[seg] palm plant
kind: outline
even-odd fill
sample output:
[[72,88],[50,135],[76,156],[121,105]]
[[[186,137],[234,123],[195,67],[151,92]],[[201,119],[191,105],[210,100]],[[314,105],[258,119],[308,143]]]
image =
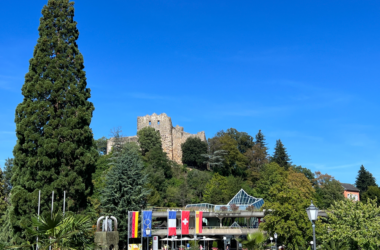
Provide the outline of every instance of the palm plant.
[[28,233],[33,237],[38,237],[38,249],[48,249],[50,245],[53,250],[57,249],[61,250],[66,249],[74,250],[79,249],[93,249],[94,245],[92,239],[93,231],[90,217],[81,215],[71,215],[64,217],[61,213],[46,217],[42,216],[39,218],[36,216],[32,217],[32,227],[27,229]]
[[262,232],[255,232],[247,235],[247,239],[246,241],[242,241],[243,247],[243,248],[247,248],[248,250],[252,250],[259,249],[262,245],[262,244],[265,240],[265,238]]

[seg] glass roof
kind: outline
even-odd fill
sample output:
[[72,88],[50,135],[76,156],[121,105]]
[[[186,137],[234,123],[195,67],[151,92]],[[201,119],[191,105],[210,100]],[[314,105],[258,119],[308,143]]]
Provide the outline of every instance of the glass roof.
[[233,205],[231,204],[240,205],[251,205],[259,200],[261,200],[247,194],[242,188],[229,202],[228,205]]

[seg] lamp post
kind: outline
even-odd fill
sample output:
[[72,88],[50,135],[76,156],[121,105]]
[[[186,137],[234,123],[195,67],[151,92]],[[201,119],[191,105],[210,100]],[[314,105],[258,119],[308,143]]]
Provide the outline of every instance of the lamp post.
[[226,237],[223,237],[224,243],[224,250],[226,250]]
[[274,234],[275,242],[276,250],[277,248],[277,236],[278,236],[276,232]]
[[204,242],[204,248],[203,249],[205,250],[205,240],[206,236],[203,236]]
[[147,243],[147,250],[149,250],[149,238],[151,231],[149,227],[146,228]]
[[315,229],[315,221],[317,220],[318,214],[318,209],[311,201],[311,205],[306,209],[308,216],[309,220],[312,222],[313,234],[313,249],[316,250],[316,246]]

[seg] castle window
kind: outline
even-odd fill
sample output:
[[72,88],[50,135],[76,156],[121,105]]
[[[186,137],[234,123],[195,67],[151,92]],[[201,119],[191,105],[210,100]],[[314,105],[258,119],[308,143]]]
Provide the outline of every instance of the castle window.
[[160,125],[160,121],[158,120],[157,124]]
[[149,125],[151,125],[151,121],[149,121]]

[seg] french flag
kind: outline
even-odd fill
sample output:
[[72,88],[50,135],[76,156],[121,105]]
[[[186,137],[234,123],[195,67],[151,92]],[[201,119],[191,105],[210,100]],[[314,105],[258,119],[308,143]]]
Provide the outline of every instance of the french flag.
[[168,236],[171,236],[176,235],[176,211],[168,211]]

